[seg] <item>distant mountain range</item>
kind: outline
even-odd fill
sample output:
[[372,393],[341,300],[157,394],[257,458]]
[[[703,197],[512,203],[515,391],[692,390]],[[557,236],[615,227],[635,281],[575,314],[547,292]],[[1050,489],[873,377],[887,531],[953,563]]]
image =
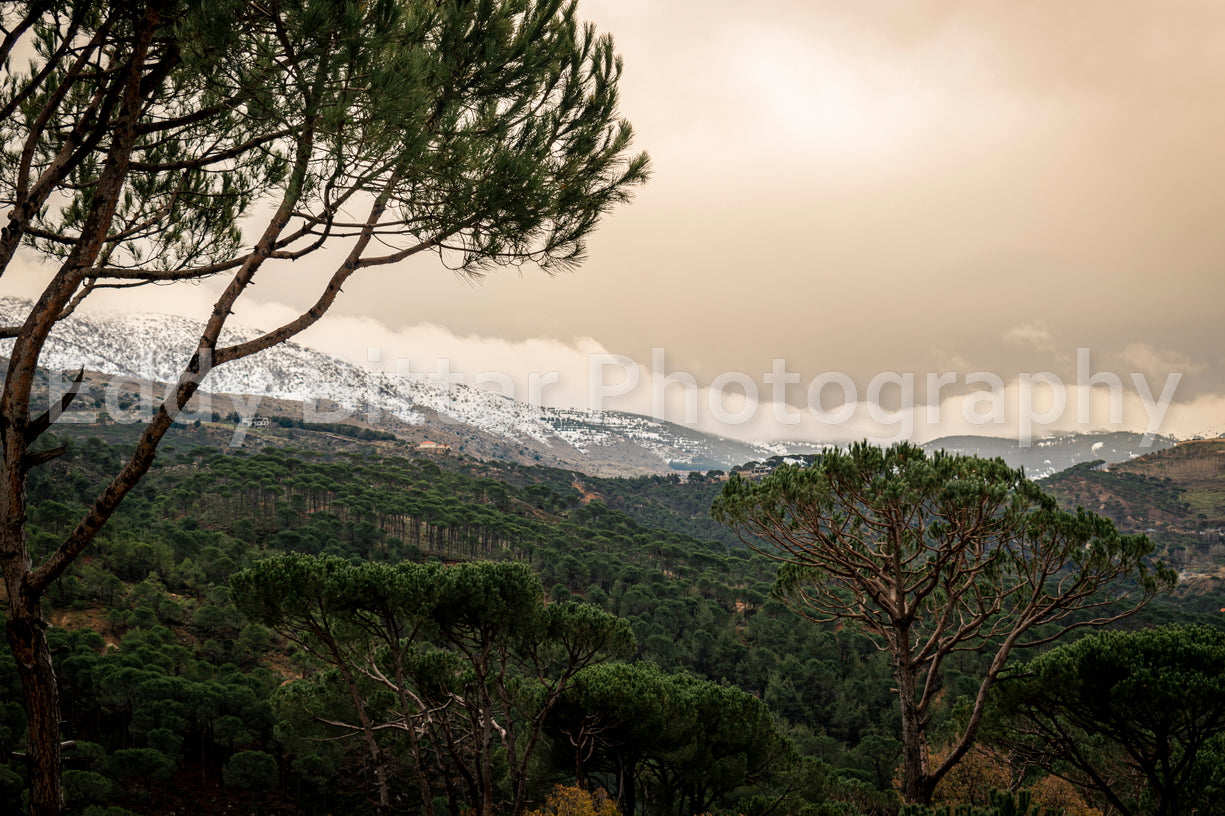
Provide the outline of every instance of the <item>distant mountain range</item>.
[[[826,446],[817,441],[750,443],[717,436],[672,423],[625,412],[596,412],[535,406],[467,385],[440,382],[425,375],[394,375],[367,370],[345,360],[290,342],[212,371],[203,386],[214,395],[245,395],[237,401],[214,398],[212,409],[224,416],[234,408],[249,419],[254,412],[282,415],[314,410],[323,416],[332,408],[334,419],[386,430],[412,442],[428,440],[475,457],[551,465],[601,475],[627,475],[674,470],[719,469],[781,455],[817,452]],[[175,378],[203,325],[184,318],[155,314],[78,314],[60,322],[44,350],[42,366],[51,371],[85,370],[144,383],[164,383]],[[1142,448],[1140,433],[1067,434],[1037,441],[1024,449],[1016,441],[984,437],[951,437],[930,442],[923,447],[1004,458],[1036,478],[1097,458],[1116,463],[1173,444],[1173,440],[1157,438],[1152,447]],[[0,297],[0,323],[20,323],[29,308],[28,301]],[[228,332],[226,343],[258,335],[250,328]],[[100,393],[78,404],[103,406]],[[0,354],[7,354],[11,341],[0,342]]]
[[1154,437],[1150,445],[1143,445],[1143,434],[1128,432],[1102,432],[1098,433],[1066,433],[1035,439],[1030,446],[1022,447],[1015,439],[973,436],[952,436],[933,440],[922,445],[928,451],[943,449],[956,453],[986,457],[1001,457],[1014,467],[1022,467],[1030,479],[1040,479],[1085,462],[1102,461],[1112,464],[1126,461],[1176,445],[1176,440],[1166,437]]

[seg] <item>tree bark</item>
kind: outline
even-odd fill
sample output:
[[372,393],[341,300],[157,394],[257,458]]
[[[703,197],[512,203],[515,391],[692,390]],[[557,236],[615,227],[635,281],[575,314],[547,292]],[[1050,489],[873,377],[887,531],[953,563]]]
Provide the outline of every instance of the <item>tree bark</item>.
[[928,788],[926,753],[924,749],[922,716],[916,698],[917,674],[907,654],[896,661],[895,677],[900,704],[902,731],[901,735],[903,765],[902,798],[908,803],[928,804],[932,793]]
[[3,459],[0,463],[0,560],[7,597],[6,633],[23,687],[23,699],[27,716],[27,752],[31,782],[30,813],[36,816],[59,816],[64,809],[60,760],[60,713],[58,687],[46,638],[46,623],[42,618],[41,593],[31,591],[27,581],[31,565],[25,530],[27,508],[25,486],[25,461],[29,447],[26,438],[28,410],[0,411],[0,434],[3,438]]
[[939,778],[929,772],[926,739],[926,714],[918,696],[919,686],[919,669],[913,656],[911,626],[906,620],[895,621],[892,636],[891,651],[895,668],[894,673],[899,698],[902,727],[902,753],[903,763],[902,796],[906,803],[929,805]]
[[46,624],[41,615],[40,605],[35,599],[31,605],[22,604],[19,610],[10,605],[10,616],[6,627],[9,644],[16,659],[18,672],[22,682],[25,707],[28,720],[28,756],[31,767],[31,816],[60,816],[65,806],[62,793],[60,756],[61,750],[59,693],[46,638]]

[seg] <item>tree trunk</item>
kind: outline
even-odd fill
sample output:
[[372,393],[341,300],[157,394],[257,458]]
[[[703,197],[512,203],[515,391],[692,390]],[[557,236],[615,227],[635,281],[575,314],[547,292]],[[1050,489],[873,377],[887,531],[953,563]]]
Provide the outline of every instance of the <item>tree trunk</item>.
[[26,579],[31,571],[25,530],[26,514],[25,474],[21,464],[27,452],[24,418],[14,421],[0,416],[4,447],[3,460],[0,464],[0,505],[3,523],[0,533],[0,565],[7,594],[7,614],[6,633],[23,687],[23,698],[27,719],[27,747],[31,784],[30,813],[34,816],[59,816],[65,809],[61,783],[60,748],[60,713],[58,687],[46,638],[46,622],[42,619],[41,596],[27,591]]
[[479,802],[478,809],[479,816],[494,816],[494,799],[493,738],[490,720],[492,714],[487,711],[479,712],[479,730],[477,735],[478,753]]
[[581,743],[575,746],[575,771],[576,785],[581,789],[588,790],[588,784],[585,776],[584,759],[583,753],[585,748]]
[[925,727],[916,697],[918,674],[906,653],[895,660],[895,678],[899,697],[902,726],[902,752],[903,764],[902,795],[905,802],[915,804],[929,804],[934,791],[928,774],[925,737]]
[[342,660],[340,650],[329,638],[327,642],[349,692],[359,718],[362,742],[366,748],[369,759],[372,764],[378,798],[378,813],[386,813],[390,803],[384,758],[373,729],[373,725],[365,705],[365,701],[355,677]]
[[10,604],[10,618],[7,623],[7,635],[23,686],[25,707],[28,720],[28,753],[31,777],[31,816],[59,816],[64,810],[61,781],[60,742],[60,713],[58,687],[46,638],[46,623],[42,620],[40,607],[36,600],[31,606],[17,609],[15,604]]
[[618,786],[616,803],[620,812],[626,816],[634,816],[636,809],[636,779],[635,768],[637,764],[637,758],[627,761],[625,757],[617,756],[617,774]]

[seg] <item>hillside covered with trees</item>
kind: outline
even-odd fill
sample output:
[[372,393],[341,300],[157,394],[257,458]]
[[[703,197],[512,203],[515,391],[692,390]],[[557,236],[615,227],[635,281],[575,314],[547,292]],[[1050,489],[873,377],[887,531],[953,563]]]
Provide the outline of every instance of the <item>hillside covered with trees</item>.
[[1225,440],[1192,440],[1128,461],[1107,466],[1101,462],[1084,463],[1042,480],[1043,487],[1069,507],[1079,505],[1111,519],[1124,530],[1145,532],[1157,542],[1170,561],[1190,572],[1212,576],[1225,557]]
[[[565,471],[440,458],[419,458],[395,443],[299,433],[300,446],[222,449],[196,444],[207,428],[183,428],[114,520],[48,597],[56,664],[65,689],[66,788],[72,808],[117,807],[143,814],[235,805],[256,812],[518,813],[539,805],[558,782],[608,790],[621,811],[658,814],[811,812],[889,814],[897,812],[901,723],[891,662],[860,627],[807,623],[774,596],[775,564],[730,536],[700,537],[722,483],[705,477],[598,480]],[[34,548],[49,547],[116,463],[119,448],[84,435],[31,480],[30,538]],[[986,666],[982,652],[952,653],[940,670],[929,730],[934,749],[956,734]],[[1074,810],[1091,804],[1047,768],[981,748],[965,763],[992,768],[993,787],[1021,787]],[[0,664],[9,691],[3,714],[5,806],[21,808],[23,716],[8,653]],[[1162,596],[1124,628],[1178,620],[1216,627],[1219,596]],[[935,801],[990,803],[990,789],[976,790],[955,773],[935,791]],[[988,722],[982,745],[1007,732]]]

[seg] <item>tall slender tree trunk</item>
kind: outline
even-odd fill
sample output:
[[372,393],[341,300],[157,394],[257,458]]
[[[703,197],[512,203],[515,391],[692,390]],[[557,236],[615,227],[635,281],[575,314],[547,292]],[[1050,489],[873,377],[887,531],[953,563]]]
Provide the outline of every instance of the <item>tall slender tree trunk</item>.
[[31,767],[31,816],[57,816],[64,811],[61,782],[61,764],[60,711],[58,687],[46,638],[46,624],[41,615],[39,604],[36,599],[30,606],[16,610],[10,604],[7,636],[21,678],[28,724],[28,755]]
[[492,729],[490,721],[492,714],[487,709],[478,713],[480,723],[477,737],[478,741],[478,765],[479,791],[480,799],[478,808],[480,816],[494,816],[494,801],[495,797],[494,784],[493,753],[494,749]]
[[390,805],[385,758],[376,738],[372,721],[365,705],[365,700],[358,686],[357,679],[344,663],[339,649],[333,642],[329,642],[329,646],[349,693],[359,719],[361,730],[361,739],[365,747],[372,766],[378,798],[378,813],[386,813]]
[[28,593],[25,581],[31,567],[25,532],[26,512],[25,474],[21,463],[27,452],[24,429],[20,422],[0,420],[3,431],[4,453],[0,469],[0,562],[8,600],[6,633],[22,684],[27,721],[27,755],[30,767],[31,789],[31,815],[36,816],[59,816],[64,810],[60,761],[60,712],[58,687],[46,638],[46,622],[42,619],[41,596]]

